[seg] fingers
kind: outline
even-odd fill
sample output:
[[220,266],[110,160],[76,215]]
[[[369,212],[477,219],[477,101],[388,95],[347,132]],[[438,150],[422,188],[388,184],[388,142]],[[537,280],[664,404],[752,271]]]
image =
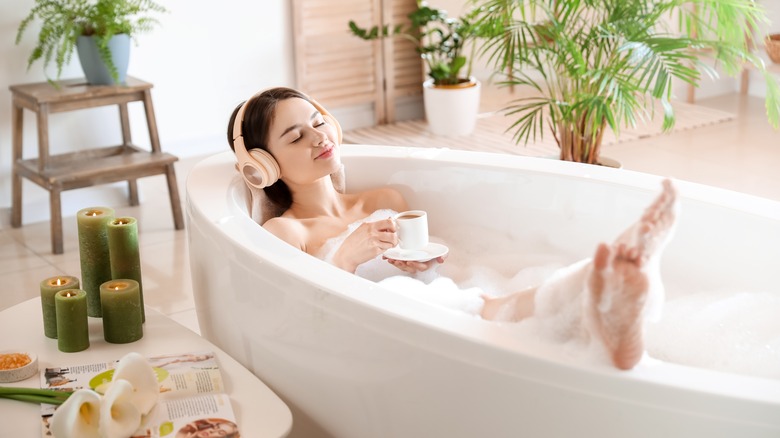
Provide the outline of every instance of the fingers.
[[363,242],[362,244],[379,249],[383,251],[392,248],[398,244],[398,238],[395,232],[395,227],[391,220],[382,220],[374,222],[361,224],[360,229],[349,236],[358,241]]
[[377,246],[384,250],[386,250],[395,247],[398,243],[398,239],[396,234],[392,232],[379,232],[374,235],[378,243],[377,242]]
[[389,219],[380,220],[372,223],[374,227],[378,230],[383,232],[387,232],[396,233],[396,225],[392,218],[387,218]]
[[434,266],[437,262],[442,263],[438,260],[442,259],[441,257],[431,260],[423,262],[411,261],[404,261],[384,258],[391,264],[396,267],[404,271],[409,273],[413,273],[425,271],[429,269]]
[[391,259],[387,261],[389,261],[392,265],[405,272],[410,273],[414,273],[427,270],[428,266],[424,263],[419,262],[401,261]]

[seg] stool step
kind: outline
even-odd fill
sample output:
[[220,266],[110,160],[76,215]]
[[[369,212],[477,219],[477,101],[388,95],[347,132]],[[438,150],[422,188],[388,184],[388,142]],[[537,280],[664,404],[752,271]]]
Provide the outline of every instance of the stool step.
[[176,156],[166,153],[156,153],[142,149],[134,145],[121,145],[117,146],[104,147],[50,156],[46,168],[42,171],[38,171],[39,160],[35,158],[17,161],[15,165],[16,172],[46,189],[57,188],[62,191],[94,185],[135,179],[143,177],[166,173],[167,167],[178,160]]

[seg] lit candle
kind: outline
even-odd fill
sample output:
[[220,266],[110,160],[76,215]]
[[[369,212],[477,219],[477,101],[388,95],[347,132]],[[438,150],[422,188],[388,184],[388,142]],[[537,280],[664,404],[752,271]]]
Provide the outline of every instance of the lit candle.
[[102,308],[104,337],[107,342],[114,343],[128,343],[141,339],[143,335],[139,285],[134,279],[117,279],[103,283],[100,287],[101,302]]
[[53,339],[57,339],[57,324],[54,295],[60,290],[73,289],[80,289],[79,281],[76,277],[70,276],[56,276],[41,281],[40,286],[41,304],[42,308],[44,331],[45,336]]
[[87,293],[88,315],[96,317],[101,317],[100,292],[100,285],[105,282],[111,280],[111,274],[107,230],[107,223],[114,218],[114,210],[106,207],[91,207],[80,210],[77,214],[80,259],[83,288]]
[[89,338],[87,314],[87,295],[84,290],[72,289],[58,291],[55,295],[55,304],[57,320],[58,347],[60,351],[67,352],[76,352],[81,351],[89,347]]
[[145,321],[145,317],[143,291],[143,287],[141,275],[141,266],[138,240],[137,219],[130,217],[122,217],[111,220],[108,224],[108,236],[110,257],[111,277],[114,279],[132,279],[138,282],[142,316],[142,321]]

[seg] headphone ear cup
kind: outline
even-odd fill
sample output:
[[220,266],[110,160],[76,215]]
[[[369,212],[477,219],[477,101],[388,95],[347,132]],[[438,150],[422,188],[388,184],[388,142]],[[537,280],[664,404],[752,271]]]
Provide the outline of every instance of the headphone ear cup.
[[251,159],[241,165],[241,172],[245,180],[251,185],[258,188],[264,188],[273,184],[279,180],[280,174],[280,168],[277,162],[271,154],[264,150],[260,149],[252,149],[247,151]]

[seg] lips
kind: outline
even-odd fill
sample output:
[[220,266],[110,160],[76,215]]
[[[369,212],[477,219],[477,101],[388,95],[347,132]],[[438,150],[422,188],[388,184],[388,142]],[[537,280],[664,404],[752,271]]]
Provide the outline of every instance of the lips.
[[334,147],[335,146],[331,145],[325,147],[322,153],[318,155],[315,159],[328,158],[332,155]]

